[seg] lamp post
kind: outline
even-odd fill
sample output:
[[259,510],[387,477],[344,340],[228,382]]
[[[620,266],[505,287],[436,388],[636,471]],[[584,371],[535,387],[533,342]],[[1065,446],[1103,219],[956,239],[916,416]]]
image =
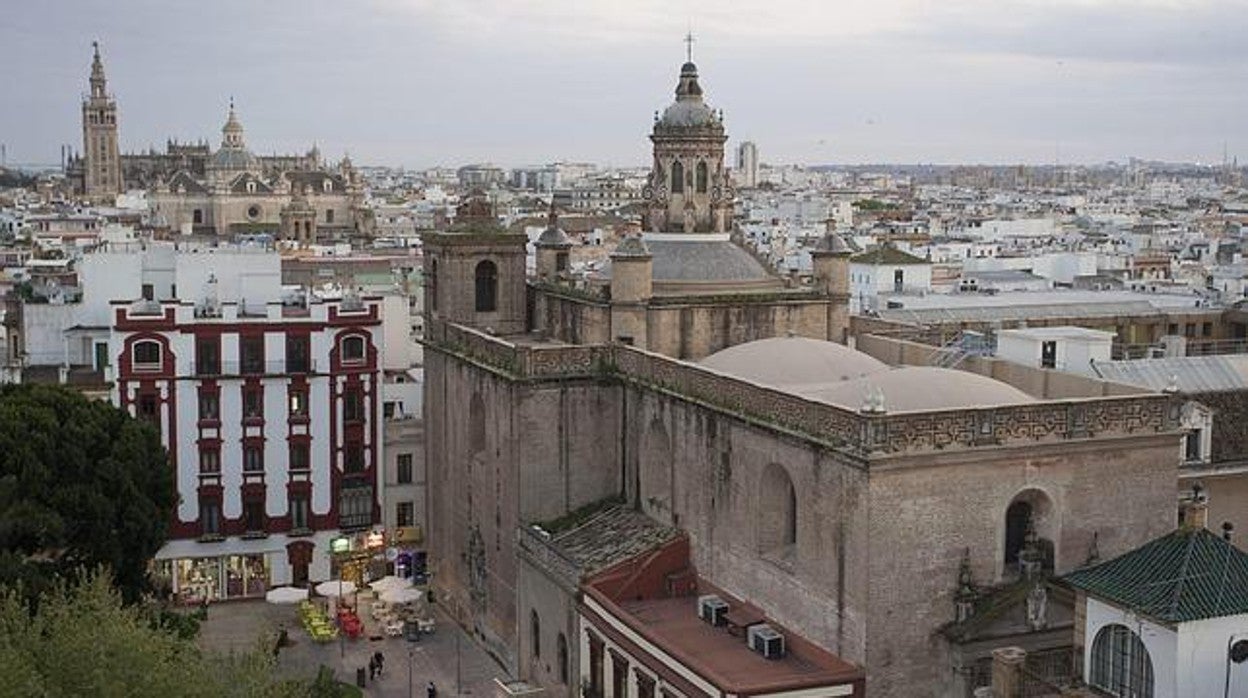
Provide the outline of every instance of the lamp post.
[[[336,555],[344,550],[348,547],[350,542],[348,538],[340,535],[330,540],[331,570],[333,565],[333,561]],[[335,623],[338,627],[340,644],[340,658],[345,658],[345,639],[341,619],[341,613],[335,612]],[[342,598],[342,570],[340,565],[337,572],[338,582],[338,596],[335,606],[336,611],[340,610]]]

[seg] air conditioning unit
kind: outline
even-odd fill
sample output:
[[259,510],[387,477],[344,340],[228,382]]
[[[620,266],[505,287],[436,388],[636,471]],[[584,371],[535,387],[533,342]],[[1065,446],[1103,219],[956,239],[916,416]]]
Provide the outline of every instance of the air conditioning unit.
[[785,655],[785,640],[783,635],[767,624],[761,623],[748,627],[748,643],[750,648],[768,659],[779,659]]
[[713,626],[721,626],[726,624],[726,614],[730,606],[723,599],[716,595],[705,595],[698,598],[698,612],[699,618]]

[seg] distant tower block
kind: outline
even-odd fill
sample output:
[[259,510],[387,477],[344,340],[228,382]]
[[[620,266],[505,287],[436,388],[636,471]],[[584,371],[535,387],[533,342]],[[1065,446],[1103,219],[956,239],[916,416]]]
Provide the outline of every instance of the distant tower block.
[[108,94],[105,74],[97,43],[93,42],[94,53],[90,78],[90,94],[82,103],[83,150],[85,169],[83,177],[83,193],[88,199],[111,202],[113,198],[124,190],[118,144],[117,110],[115,100]]
[[742,188],[755,188],[758,184],[759,165],[758,156],[758,150],[756,144],[750,141],[746,141],[739,144],[737,151],[737,174],[739,183]]

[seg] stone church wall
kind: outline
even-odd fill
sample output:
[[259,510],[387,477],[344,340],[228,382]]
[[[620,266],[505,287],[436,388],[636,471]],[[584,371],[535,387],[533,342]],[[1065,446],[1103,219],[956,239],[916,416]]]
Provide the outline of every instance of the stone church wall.
[[983,586],[1000,582],[1004,567],[1005,511],[1018,494],[1037,490],[1049,504],[1047,512],[1037,514],[1039,533],[1053,540],[1058,574],[1077,568],[1085,562],[1095,531],[1101,560],[1118,555],[1171,530],[1175,524],[1176,433],[1040,446],[1023,449],[999,449],[879,460],[872,463],[869,504],[869,576],[871,583],[867,643],[868,686],[872,696],[911,696],[915,686],[933,686],[932,696],[952,678],[944,644],[932,631],[953,619],[956,581],[962,554],[969,549],[975,584]]
[[647,326],[648,350],[669,356],[696,361],[724,348],[756,340],[792,334],[827,340],[827,300],[800,302],[788,301],[674,305],[651,304],[648,310]]

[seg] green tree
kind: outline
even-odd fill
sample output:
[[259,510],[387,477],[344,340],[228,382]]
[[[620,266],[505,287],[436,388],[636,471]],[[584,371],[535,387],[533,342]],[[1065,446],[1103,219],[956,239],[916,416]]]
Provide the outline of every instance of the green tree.
[[294,698],[308,695],[311,681],[278,681],[275,677],[271,641],[259,641],[256,650],[242,654],[218,655],[201,651],[193,642],[152,624],[141,606],[124,604],[107,573],[91,573],[77,586],[61,581],[41,597],[33,614],[23,594],[11,586],[0,589],[0,694],[35,698],[69,696],[88,698],[150,698],[183,697]]
[[156,429],[105,402],[90,400],[75,391],[53,386],[0,385],[0,583],[20,582],[31,599],[79,570],[106,566],[114,573],[117,586],[128,603],[138,600],[147,586],[147,564],[166,539],[167,529],[177,499],[172,470]]

